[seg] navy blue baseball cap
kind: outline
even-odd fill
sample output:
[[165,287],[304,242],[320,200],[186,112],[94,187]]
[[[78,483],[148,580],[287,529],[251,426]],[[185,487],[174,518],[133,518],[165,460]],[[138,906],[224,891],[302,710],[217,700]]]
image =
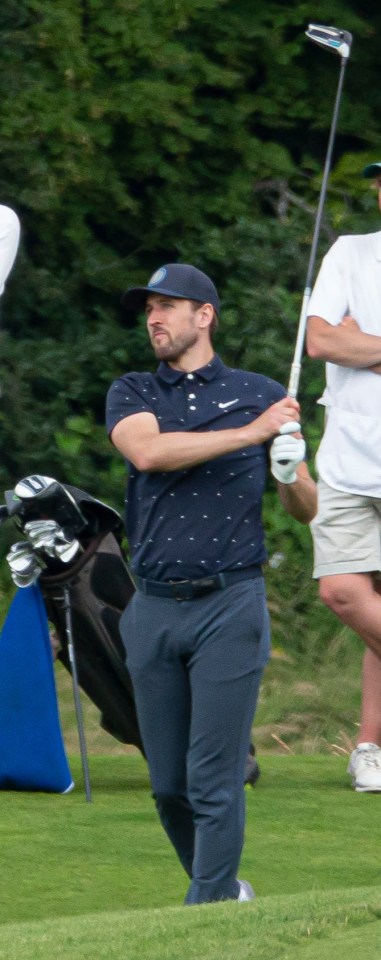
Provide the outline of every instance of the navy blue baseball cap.
[[365,167],[362,173],[363,177],[368,178],[375,178],[381,174],[381,162],[375,162]]
[[126,310],[133,314],[138,313],[143,310],[149,293],[157,293],[176,298],[199,301],[201,303],[211,303],[218,314],[220,307],[220,300],[215,286],[209,277],[199,269],[189,264],[174,263],[165,265],[156,270],[148,282],[147,286],[129,288],[124,294],[121,301]]

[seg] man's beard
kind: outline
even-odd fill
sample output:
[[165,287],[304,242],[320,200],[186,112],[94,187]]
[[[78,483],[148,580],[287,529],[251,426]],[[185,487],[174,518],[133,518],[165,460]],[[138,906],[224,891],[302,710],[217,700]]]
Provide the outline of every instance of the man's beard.
[[194,346],[198,340],[197,331],[193,330],[186,333],[178,334],[173,340],[167,333],[165,342],[159,343],[153,340],[152,344],[156,357],[161,360],[169,362],[175,362],[181,358],[188,349]]

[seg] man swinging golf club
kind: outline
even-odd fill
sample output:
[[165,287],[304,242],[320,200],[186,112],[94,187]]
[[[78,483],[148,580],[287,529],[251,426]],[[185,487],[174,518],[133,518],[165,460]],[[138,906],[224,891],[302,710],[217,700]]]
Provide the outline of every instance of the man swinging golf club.
[[159,817],[191,882],[184,902],[194,904],[231,899],[243,902],[255,896],[249,882],[236,879],[244,837],[244,771],[261,677],[269,654],[269,627],[262,569],[266,556],[260,510],[269,460],[283,506],[295,519],[307,524],[314,515],[316,504],[315,486],[304,461],[305,445],[299,430],[299,403],[286,395],[282,386],[264,375],[228,368],[214,352],[212,339],[220,311],[219,295],[210,277],[192,265],[173,263],[159,268],[144,287],[129,288],[122,301],[128,311],[145,313],[149,338],[159,363],[156,373],[128,373],[115,381],[107,396],[107,428],[112,441],[127,462],[126,526],[131,556],[131,574],[137,590],[121,618],[121,631],[134,688],[139,723]]

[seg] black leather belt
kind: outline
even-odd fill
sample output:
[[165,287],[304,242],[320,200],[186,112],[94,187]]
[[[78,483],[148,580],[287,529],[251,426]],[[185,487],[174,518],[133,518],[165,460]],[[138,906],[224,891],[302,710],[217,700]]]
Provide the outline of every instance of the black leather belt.
[[229,571],[199,579],[190,580],[157,581],[144,579],[129,570],[132,581],[137,589],[147,595],[179,600],[188,600],[200,597],[216,590],[222,590],[237,582],[262,577],[262,568],[259,564],[245,569]]

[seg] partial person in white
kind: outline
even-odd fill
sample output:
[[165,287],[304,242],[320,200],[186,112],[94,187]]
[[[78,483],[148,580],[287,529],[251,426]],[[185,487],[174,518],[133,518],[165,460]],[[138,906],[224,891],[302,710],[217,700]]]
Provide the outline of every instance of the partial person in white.
[[10,208],[4,205],[0,205],[0,296],[4,291],[5,283],[14,263],[17,253],[20,235],[20,224],[19,219],[15,212]]
[[[318,487],[318,512],[311,526],[313,536],[315,561],[314,577],[320,581],[320,597],[342,622],[354,630],[366,644],[363,664],[361,721],[356,749],[351,753],[348,769],[357,792],[381,792],[381,418],[381,231],[372,234],[340,236],[324,258],[310,301],[307,334],[307,350],[310,357],[326,361],[326,387],[319,401],[325,408],[326,416],[324,434],[317,453]],[[378,204],[381,212],[381,161],[366,166],[363,174],[378,192]]]

